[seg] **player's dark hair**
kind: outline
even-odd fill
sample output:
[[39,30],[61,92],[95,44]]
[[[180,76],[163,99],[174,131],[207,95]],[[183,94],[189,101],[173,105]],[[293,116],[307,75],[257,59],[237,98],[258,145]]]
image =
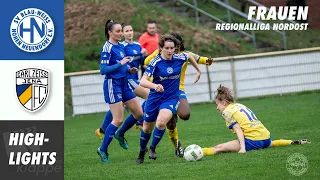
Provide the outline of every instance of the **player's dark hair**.
[[220,101],[224,100],[228,102],[229,103],[233,103],[234,101],[234,99],[230,89],[226,87],[225,87],[220,84],[220,85],[217,89],[217,96],[216,94],[215,99]]
[[[161,37],[158,44],[160,46],[158,47],[161,48],[163,48],[166,41],[173,42],[175,47],[178,49],[179,49],[180,45],[180,41],[173,36],[171,35],[165,35]],[[160,51],[160,49],[159,49],[159,53]]]
[[147,24],[156,24],[156,21],[154,20],[148,20]]
[[185,51],[184,42],[182,38],[178,33],[174,32],[169,34],[173,36],[180,41],[180,46],[179,50],[181,51]]
[[127,26],[133,26],[129,24],[122,23],[121,26],[122,26],[122,30]]
[[118,23],[112,20],[108,20],[105,25],[105,36],[108,40],[109,38],[109,36],[108,31],[112,31],[114,26],[115,25],[120,23]]

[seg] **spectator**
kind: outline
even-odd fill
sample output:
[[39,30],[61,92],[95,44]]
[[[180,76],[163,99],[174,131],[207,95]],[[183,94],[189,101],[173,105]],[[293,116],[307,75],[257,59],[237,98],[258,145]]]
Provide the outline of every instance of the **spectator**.
[[147,24],[147,32],[146,32],[140,36],[139,41],[140,44],[143,49],[144,47],[147,51],[148,55],[152,54],[157,48],[158,50],[159,35],[157,32],[157,26],[156,21],[150,20],[149,20]]
[[[154,51],[158,49],[159,35],[157,32],[157,26],[156,21],[152,20],[149,20],[147,23],[147,32],[141,35],[138,41],[139,41],[141,47],[146,49],[148,55],[152,54]],[[141,65],[141,69],[142,73],[141,73],[143,76],[146,66]]]

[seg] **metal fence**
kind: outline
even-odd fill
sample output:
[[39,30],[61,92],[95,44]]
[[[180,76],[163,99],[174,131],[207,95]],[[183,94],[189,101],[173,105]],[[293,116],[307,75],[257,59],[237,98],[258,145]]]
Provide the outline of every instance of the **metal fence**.
[[[220,0],[210,0],[214,3],[226,9],[227,14],[228,18],[228,23],[232,23],[231,17],[231,13],[233,13],[249,21],[250,22],[258,24],[264,24],[264,22],[257,20],[253,18],[252,20],[248,20],[248,15],[245,13],[240,11],[229,4],[229,0],[224,0],[224,3]],[[212,14],[209,13],[203,10],[198,8],[198,4],[197,0],[193,0],[193,4],[191,4],[183,0],[177,0],[177,2],[179,2],[184,5],[195,10],[195,16],[197,25],[199,22],[199,13],[208,17],[220,23],[226,23],[226,22]],[[257,42],[255,34],[255,31],[251,30],[251,35],[247,32],[240,30],[235,30],[241,34],[251,38],[253,43],[256,48],[257,46]],[[283,43],[283,49],[287,50],[287,42],[286,33],[285,31],[273,30],[271,24],[271,32],[279,33],[282,37]],[[249,0],[247,1],[258,6],[261,6],[266,7],[253,0]],[[294,21],[290,21],[290,23],[295,23]],[[266,9],[269,11],[269,8]]]
[[[243,98],[259,96],[297,92],[315,90],[320,90],[320,47],[312,48],[296,50],[280,51],[276,52],[237,56],[229,57],[217,58],[213,65],[209,67],[200,65],[202,72],[201,78],[197,84],[193,84],[196,72],[193,67],[189,67],[186,72],[185,83],[185,88],[189,103],[209,102],[213,100],[214,94],[217,87],[222,84],[232,89],[236,98]],[[72,93],[73,115],[101,112],[105,112],[109,109],[108,105],[104,102],[103,87],[104,76],[100,75],[98,71],[89,71],[85,72],[69,73],[64,75],[70,77],[70,84]]]

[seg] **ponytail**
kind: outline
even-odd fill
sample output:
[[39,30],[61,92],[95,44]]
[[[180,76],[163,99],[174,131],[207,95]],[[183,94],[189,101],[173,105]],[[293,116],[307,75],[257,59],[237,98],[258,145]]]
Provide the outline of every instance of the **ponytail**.
[[116,24],[118,24],[118,23],[112,20],[108,20],[105,25],[105,36],[108,40],[109,39],[109,35],[108,32],[113,30],[113,26]]

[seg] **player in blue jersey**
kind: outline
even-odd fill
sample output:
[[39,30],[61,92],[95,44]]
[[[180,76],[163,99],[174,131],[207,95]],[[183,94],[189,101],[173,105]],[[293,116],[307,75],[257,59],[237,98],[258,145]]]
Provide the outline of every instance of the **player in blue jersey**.
[[[131,68],[136,68],[134,69],[138,70],[139,66],[144,64],[144,60],[147,53],[146,49],[142,48],[138,42],[133,41],[133,29],[131,25],[122,24],[124,38],[126,39],[122,43],[124,46],[125,51],[126,55],[130,57],[130,60],[128,64]],[[125,149],[129,149],[128,148],[127,142],[124,136],[125,132],[129,130],[138,120],[137,118],[136,120],[132,114],[127,117],[120,129],[117,131],[114,137],[118,140],[121,147]],[[149,89],[139,86],[140,82],[138,76],[138,72],[132,74],[128,74],[128,81],[131,88],[136,95],[146,100],[149,93]],[[142,104],[142,109],[144,109],[144,107],[145,103]]]
[[[125,40],[121,43],[124,45],[124,49],[126,56],[130,58],[130,60],[127,65],[134,70],[138,71],[139,65],[144,63],[145,56],[147,56],[147,51],[143,47],[142,49],[139,43],[133,40],[133,29],[131,25],[126,24],[122,24],[122,28],[123,34]],[[130,74],[132,73],[127,74],[128,81],[130,87],[136,95],[144,99],[146,99],[149,93],[149,89],[139,86],[138,72]],[[124,137],[124,133],[134,125],[137,121],[132,114],[128,116],[121,128],[116,132],[115,137],[119,142],[124,149],[128,149],[127,141]],[[111,111],[108,111],[105,116],[101,128],[96,129],[95,133],[99,138],[101,142],[104,136],[106,127],[110,124],[112,120],[112,116]],[[141,106],[144,107],[144,104]]]
[[[130,67],[138,69],[140,65],[144,65],[144,60],[147,55],[147,53],[146,49],[142,48],[138,42],[134,41],[133,40],[133,34],[134,34],[132,26],[127,24],[122,24],[123,31],[123,35],[125,39],[122,43],[124,46],[124,48],[126,55],[130,57],[130,60],[128,64]],[[128,78],[129,84],[134,91],[136,95],[144,99],[146,99],[149,92],[149,89],[138,86],[140,83],[138,75],[138,72],[137,72],[133,74],[128,74]]]
[[[155,150],[157,145],[163,136],[168,122],[176,112],[179,104],[179,94],[180,75],[183,64],[190,58],[190,62],[197,70],[197,77],[195,83],[199,80],[201,72],[194,58],[185,53],[175,54],[176,50],[178,50],[180,45],[179,41],[171,35],[164,35],[159,41],[159,47],[160,53],[151,62],[148,66],[141,80],[140,85],[150,89],[150,92],[145,106],[143,128],[140,135],[140,152],[136,163],[140,164],[144,162],[144,157],[148,150],[147,145],[150,138],[152,130],[154,130],[152,141],[150,148],[149,157],[154,160],[156,159],[156,154]],[[153,82],[148,81],[150,77],[153,77]]]
[[125,57],[124,45],[118,42],[121,40],[122,34],[122,28],[120,24],[110,20],[108,20],[105,27],[105,34],[107,39],[108,39],[102,48],[101,53],[100,67],[100,71],[101,75],[105,75],[104,85],[103,87],[105,100],[109,105],[113,118],[112,122],[108,125],[105,131],[105,137],[102,142],[101,146],[98,148],[97,152],[103,162],[109,162],[108,147],[112,140],[114,135],[118,128],[122,124],[124,115],[123,108],[123,103],[129,108],[135,118],[136,119],[140,119],[143,114],[142,109],[137,98],[128,84],[127,73],[135,73],[136,69],[128,67],[129,57]]

